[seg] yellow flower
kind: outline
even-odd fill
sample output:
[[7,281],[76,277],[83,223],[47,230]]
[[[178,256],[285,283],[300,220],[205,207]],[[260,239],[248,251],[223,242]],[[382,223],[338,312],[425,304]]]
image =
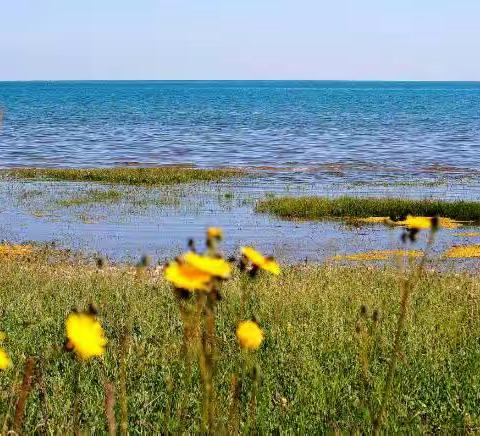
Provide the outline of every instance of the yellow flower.
[[188,265],[192,267],[197,269],[202,272],[218,278],[227,279],[231,276],[231,265],[222,258],[213,258],[197,254],[193,252],[188,252],[182,256],[182,260]]
[[222,239],[223,237],[223,231],[221,228],[217,227],[209,227],[207,231],[207,237],[210,239]]
[[106,340],[102,326],[94,316],[86,313],[71,313],[68,317],[65,324],[66,330],[66,335],[70,344],[81,359],[87,360],[95,356],[102,356],[105,350]]
[[262,254],[251,247],[241,247],[241,254],[253,264],[257,267],[267,271],[275,275],[279,275],[281,271],[278,263],[272,258],[263,256]]
[[5,370],[12,366],[12,362],[7,353],[0,347],[0,370]]
[[406,219],[404,221],[400,221],[396,222],[396,224],[401,225],[403,225],[408,228],[423,229],[428,229],[432,228],[432,219],[429,217],[416,217],[409,215],[408,215]]
[[174,261],[167,266],[164,272],[165,279],[173,284],[176,288],[191,291],[209,291],[212,277],[211,275],[183,262],[181,263]]
[[241,347],[245,349],[252,350],[258,349],[262,342],[264,338],[263,332],[256,322],[248,320],[240,322],[238,326],[236,331],[236,335]]

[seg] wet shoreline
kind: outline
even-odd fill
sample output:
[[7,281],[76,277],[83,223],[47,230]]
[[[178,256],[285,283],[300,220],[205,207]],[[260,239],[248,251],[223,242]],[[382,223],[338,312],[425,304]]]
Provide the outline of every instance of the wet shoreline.
[[[274,255],[284,262],[324,262],[335,256],[371,250],[400,249],[400,230],[379,225],[356,227],[337,221],[288,221],[255,212],[255,205],[258,200],[277,196],[320,195],[335,197],[342,195],[382,197],[461,199],[480,199],[480,182],[475,178],[456,179],[449,176],[443,184],[429,178],[414,179],[407,176],[386,179],[380,174],[368,174],[362,178],[355,172],[342,176],[331,174],[280,173],[264,170],[252,177],[212,183],[197,183],[158,187],[136,187],[82,182],[34,181],[0,179],[0,239],[18,243],[27,241],[54,242],[59,246],[92,254],[99,253],[118,261],[133,261],[146,253],[160,262],[178,254],[184,249],[187,239],[191,237],[201,242],[205,228],[212,225],[223,227],[228,236],[225,251],[232,254],[241,245],[255,245],[263,251]],[[480,238],[462,238],[457,236],[458,230],[446,229],[439,232],[435,249],[438,254],[455,244],[480,242]],[[109,189],[119,193],[111,200],[108,195],[100,201],[88,201],[90,193],[108,194]],[[421,249],[425,242],[422,238],[414,248]]]

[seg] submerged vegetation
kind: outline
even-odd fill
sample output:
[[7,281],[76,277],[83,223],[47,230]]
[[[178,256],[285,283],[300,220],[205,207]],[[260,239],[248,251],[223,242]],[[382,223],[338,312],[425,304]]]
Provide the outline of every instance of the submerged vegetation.
[[[233,258],[225,259],[219,247],[224,232],[218,228],[208,229],[205,253],[199,253],[191,240],[189,250],[165,266],[152,266],[147,256],[135,266],[109,265],[103,257],[94,263],[84,258],[73,259],[33,246],[3,245],[0,261],[0,417],[4,432],[86,433],[179,433],[244,434],[354,432],[365,433],[474,432],[480,429],[479,389],[480,381],[480,279],[468,273],[439,273],[424,268],[427,251],[375,252],[372,258],[405,257],[407,268],[303,264],[280,268],[276,260],[246,246]],[[410,219],[405,248],[414,242],[418,232],[428,232],[432,243],[438,220]]]
[[84,195],[73,197],[66,199],[58,200],[57,204],[64,207],[77,206],[94,203],[102,203],[117,202],[122,198],[124,194],[117,190],[112,189],[106,190],[91,189],[86,191]]
[[458,201],[424,200],[416,200],[396,198],[380,198],[342,197],[334,198],[309,196],[310,197],[281,197],[261,200],[256,207],[257,212],[268,213],[287,219],[303,219],[312,220],[334,218],[365,218],[374,217],[381,220],[388,216],[393,221],[403,220],[409,215],[432,217],[436,216],[465,221],[480,222],[480,202],[459,200]]
[[219,181],[234,177],[239,177],[245,174],[244,170],[230,168],[208,169],[204,169],[183,167],[166,166],[166,167],[124,167],[77,169],[53,168],[22,168],[7,170],[3,173],[8,177],[24,179],[93,182],[134,185],[147,185],[151,186],[160,185],[170,185],[183,183],[203,181],[208,182]]

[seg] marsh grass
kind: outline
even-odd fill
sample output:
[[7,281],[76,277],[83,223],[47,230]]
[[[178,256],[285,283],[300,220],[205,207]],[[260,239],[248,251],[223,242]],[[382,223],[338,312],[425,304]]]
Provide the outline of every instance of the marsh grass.
[[107,190],[91,189],[86,191],[83,195],[59,200],[57,201],[57,205],[64,207],[78,206],[95,203],[113,203],[121,200],[124,195],[123,193],[117,190],[111,189]]
[[269,198],[259,201],[256,206],[256,212],[267,213],[289,219],[301,219],[314,220],[334,218],[366,218],[374,216],[379,217],[389,217],[396,221],[409,215],[418,216],[438,216],[467,221],[480,222],[480,202],[459,200],[457,201],[425,200],[417,200],[394,198],[366,198],[345,196],[336,198],[308,196],[306,197],[285,197]]
[[[0,262],[0,327],[8,335],[2,346],[11,354],[15,367],[0,374],[0,423],[7,417],[7,428],[12,428],[19,392],[11,386],[19,383],[27,356],[37,356],[36,382],[27,398],[23,423],[23,432],[70,433],[73,427],[71,411],[74,401],[75,360],[63,351],[64,319],[74,306],[81,309],[94,301],[109,339],[104,360],[93,360],[83,366],[79,387],[82,400],[78,423],[83,432],[105,433],[113,421],[103,413],[105,398],[104,385],[114,380],[114,389],[119,392],[120,368],[118,355],[127,318],[132,322],[129,352],[126,356],[126,392],[128,400],[128,428],[131,433],[192,433],[200,431],[202,406],[198,364],[187,367],[182,355],[183,328],[175,297],[158,270],[149,267],[139,276],[134,267],[124,266],[98,268],[86,260],[72,260],[43,251],[25,258]],[[258,319],[265,332],[265,341],[254,357],[262,370],[257,379],[245,378],[237,394],[239,431],[253,425],[256,433],[324,433],[333,431],[365,433],[371,431],[370,405],[376,410],[381,400],[397,321],[400,293],[399,269],[387,266],[381,268],[301,265],[286,268],[280,279],[261,274],[255,281],[255,298],[250,300],[248,311]],[[408,327],[402,334],[402,353],[399,358],[383,428],[387,432],[421,432],[458,433],[480,430],[480,279],[469,274],[424,271],[411,295],[411,308],[407,314]],[[232,393],[232,375],[240,373],[245,364],[235,339],[235,325],[245,314],[240,312],[244,278],[237,273],[223,288],[215,325],[219,353],[215,374],[216,397],[215,406],[219,429],[227,429]],[[363,382],[356,329],[362,305],[366,319],[376,314],[375,345],[369,349],[369,386]],[[255,399],[256,417],[250,416],[252,383],[258,383]],[[118,423],[121,415],[118,401],[114,409]]]
[[21,168],[3,171],[4,175],[12,178],[36,180],[53,180],[64,181],[95,182],[115,184],[140,185],[154,186],[157,185],[172,185],[191,182],[214,182],[245,175],[245,171],[238,169],[223,168],[213,169],[205,169],[165,166],[167,167],[147,167],[143,168],[133,167],[93,168],[88,169],[44,168]]

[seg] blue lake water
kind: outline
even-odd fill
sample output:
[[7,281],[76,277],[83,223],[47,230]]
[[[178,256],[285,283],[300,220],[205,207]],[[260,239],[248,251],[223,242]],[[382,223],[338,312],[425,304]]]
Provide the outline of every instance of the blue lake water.
[[202,166],[267,166],[300,169],[329,164],[355,165],[421,169],[435,166],[477,169],[480,161],[480,83],[376,82],[274,81],[151,82],[0,82],[0,108],[4,109],[3,126],[0,132],[0,166],[87,166],[135,164],[154,165],[184,163]]
[[[480,200],[480,83],[324,82],[269,82],[0,82],[0,107],[3,113],[0,131],[0,167],[29,166],[86,167],[98,166],[183,164],[207,167],[241,166],[258,169],[257,177],[210,184],[169,188],[141,188],[133,195],[124,186],[125,195],[120,203],[62,207],[58,200],[73,198],[92,188],[89,184],[42,182],[19,182],[0,179],[0,241],[54,241],[61,245],[90,252],[100,252],[118,259],[132,259],[146,253],[162,259],[179,254],[189,236],[200,240],[207,225],[222,225],[228,234],[225,249],[230,253],[243,244],[253,244],[285,261],[311,260],[321,261],[335,255],[370,249],[398,248],[400,230],[387,228],[381,225],[356,228],[337,222],[293,223],[254,213],[255,201],[267,195],[348,195]],[[464,229],[440,231],[438,236],[437,253],[454,244],[480,242],[480,238],[465,238],[460,234]],[[178,190],[176,201],[156,202],[173,190]],[[148,199],[141,208],[135,195]]]

